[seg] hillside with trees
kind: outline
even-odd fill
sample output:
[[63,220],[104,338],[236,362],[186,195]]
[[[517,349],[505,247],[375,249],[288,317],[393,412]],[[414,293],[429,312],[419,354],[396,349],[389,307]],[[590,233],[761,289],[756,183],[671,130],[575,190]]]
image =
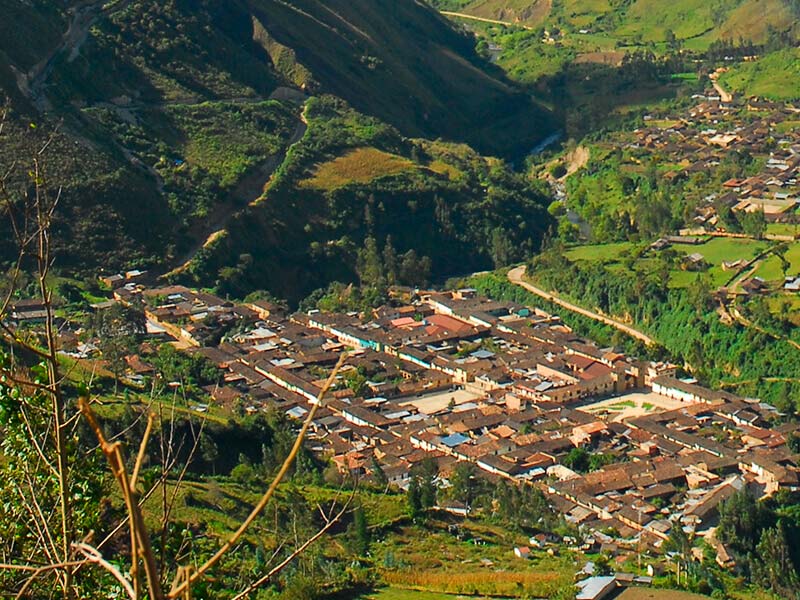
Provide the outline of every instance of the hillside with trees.
[[[554,129],[550,114],[474,50],[474,39],[419,2],[337,2],[257,0],[217,3],[204,0],[173,0],[163,3],[124,0],[107,3],[4,2],[7,18],[0,27],[0,86],[8,104],[0,155],[4,164],[47,148],[41,161],[49,181],[62,191],[57,220],[60,264],[76,273],[99,268],[147,267],[165,271],[184,260],[211,233],[225,226],[232,215],[255,200],[304,131],[301,106],[309,98],[330,94],[406,136],[466,142],[484,154],[513,156],[530,148]],[[19,193],[28,183],[21,178],[12,184]],[[307,224],[305,218],[295,224],[297,233]]]

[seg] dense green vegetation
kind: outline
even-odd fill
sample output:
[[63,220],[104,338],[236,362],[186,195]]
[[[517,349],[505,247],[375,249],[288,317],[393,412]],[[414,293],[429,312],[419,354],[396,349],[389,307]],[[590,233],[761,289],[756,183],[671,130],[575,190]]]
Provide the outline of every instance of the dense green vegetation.
[[720,520],[717,536],[721,541],[729,545],[737,562],[737,570],[762,588],[767,589],[784,598],[797,598],[800,580],[797,569],[800,559],[797,553],[800,525],[798,521],[797,498],[787,493],[763,502],[758,501],[745,487],[724,503],[720,511]]
[[[74,3],[7,3],[0,41],[0,88],[12,105],[0,150],[2,164],[33,154],[45,144],[53,125],[63,119],[61,133],[49,147],[44,159],[51,184],[62,188],[62,209],[58,212],[59,265],[83,272],[86,268],[175,267],[212,232],[224,227],[231,214],[257,198],[300,128],[298,104],[309,94],[329,93],[342,97],[362,113],[372,115],[407,135],[462,140],[487,153],[516,156],[553,129],[551,116],[476,52],[472,38],[455,29],[423,3],[410,2],[283,2],[276,0],[239,0],[222,4],[205,0],[170,0],[159,4],[134,0],[86,5],[76,12],[67,9]],[[24,169],[16,190],[24,189]],[[239,260],[225,266],[235,270]],[[298,232],[307,222],[296,223]]]
[[[550,224],[543,193],[520,175],[512,173],[501,160],[483,158],[467,147],[408,139],[380,121],[362,115],[334,98],[326,97],[310,101],[305,114],[310,126],[304,138],[292,148],[263,200],[245,210],[230,223],[226,234],[202,250],[187,272],[193,282],[212,282],[224,293],[238,294],[260,287],[295,301],[332,281],[349,282],[359,280],[364,286],[381,288],[390,283],[422,285],[434,278],[508,264],[532,253]],[[354,152],[382,152],[392,160],[372,161],[368,177],[354,177],[350,170],[361,173],[358,161],[347,160]],[[313,184],[325,172],[325,185]],[[403,160],[403,169],[395,168]]]
[[755,96],[778,100],[784,100],[791,101],[800,99],[800,49],[784,49],[768,54],[753,62],[742,63],[735,66],[721,77],[722,84],[734,91],[749,96]]
[[714,309],[709,278],[701,274],[693,274],[693,281],[686,289],[669,287],[671,264],[667,255],[654,258],[645,270],[623,269],[610,271],[599,261],[572,261],[565,256],[563,247],[555,247],[533,259],[528,269],[538,284],[580,301],[584,305],[633,322],[660,342],[671,356],[684,362],[701,379],[713,385],[740,382],[736,393],[757,395],[786,411],[796,412],[797,383],[794,378],[800,365],[800,351],[785,341],[779,340],[755,329],[723,324]]

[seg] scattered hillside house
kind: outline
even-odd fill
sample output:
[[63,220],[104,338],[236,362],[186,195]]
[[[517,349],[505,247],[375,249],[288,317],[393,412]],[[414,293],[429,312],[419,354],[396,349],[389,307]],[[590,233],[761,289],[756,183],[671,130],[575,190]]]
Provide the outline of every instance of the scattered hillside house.
[[575,600],[602,600],[608,596],[617,589],[617,582],[615,576],[596,576],[581,581],[576,584],[579,590]]
[[123,286],[126,282],[124,276],[120,274],[109,275],[100,277],[99,279],[101,283],[110,289],[113,290]]
[[47,313],[45,305],[41,300],[33,299],[27,300],[20,300],[13,303],[11,307],[10,314],[11,319],[15,321],[42,321],[47,317]]
[[683,260],[683,265],[684,270],[695,271],[701,270],[707,266],[705,259],[703,255],[699,253],[693,253],[686,256]]
[[800,291],[800,276],[795,277],[787,277],[784,284],[783,289],[790,292],[796,292]]
[[526,546],[520,547],[514,547],[514,553],[516,557],[526,559],[530,558],[531,554],[530,548]]
[[741,283],[741,289],[748,295],[758,295],[766,293],[769,289],[769,288],[765,281],[759,277],[752,277]]
[[721,265],[723,270],[724,271],[737,270],[745,265],[747,262],[741,259],[738,259],[734,261],[722,261]]

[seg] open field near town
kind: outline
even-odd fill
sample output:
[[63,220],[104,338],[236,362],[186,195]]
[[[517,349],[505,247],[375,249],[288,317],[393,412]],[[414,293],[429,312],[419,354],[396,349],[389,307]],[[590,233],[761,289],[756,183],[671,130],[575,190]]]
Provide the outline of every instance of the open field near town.
[[431,592],[417,591],[393,587],[388,587],[364,596],[359,600],[510,600],[502,598],[481,596],[469,596],[448,594],[436,592]]
[[673,410],[685,405],[677,400],[671,399],[652,392],[646,393],[636,392],[615,397],[581,407],[581,410],[602,416],[607,416],[611,421],[620,422],[628,418],[632,418],[649,414]]
[[456,406],[477,400],[480,396],[466,390],[461,389],[457,390],[448,390],[443,392],[433,393],[402,403],[403,406],[412,406],[416,408],[421,412],[427,414],[432,414],[440,411],[446,408],[452,402]]
[[676,590],[644,588],[631,587],[623,591],[617,598],[617,600],[702,600],[708,598],[707,596]]

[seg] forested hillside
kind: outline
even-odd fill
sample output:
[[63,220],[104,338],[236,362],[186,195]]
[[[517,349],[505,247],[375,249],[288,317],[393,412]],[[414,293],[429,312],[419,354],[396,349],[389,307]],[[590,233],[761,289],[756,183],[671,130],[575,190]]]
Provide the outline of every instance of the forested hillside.
[[[473,37],[458,30],[430,7],[410,0],[395,1],[239,0],[222,3],[205,0],[172,0],[156,3],[134,0],[88,3],[2,0],[0,7],[10,18],[0,23],[0,87],[10,106],[0,148],[2,163],[34,154],[57,131],[43,158],[51,184],[64,188],[57,222],[60,265],[88,269],[134,266],[165,268],[181,264],[210,233],[223,229],[233,214],[258,198],[290,147],[303,136],[302,107],[307,98],[329,93],[405,136],[466,142],[481,153],[513,156],[528,149],[554,130],[549,114],[475,51]],[[360,199],[350,194],[346,211],[364,212]],[[19,194],[26,185],[23,169],[14,186]],[[272,227],[274,215],[260,215],[260,219]],[[309,214],[292,224],[302,230]],[[458,191],[450,201],[461,201]]]
[[175,276],[194,283],[213,282],[219,289],[237,296],[259,286],[295,301],[332,281],[359,281],[366,286],[384,287],[387,282],[421,286],[451,274],[502,266],[534,252],[550,223],[545,193],[521,175],[513,173],[501,160],[484,158],[467,146],[405,138],[394,129],[357,112],[336,99],[328,96],[310,101],[305,115],[310,127],[302,140],[293,147],[264,197],[242,211]]

